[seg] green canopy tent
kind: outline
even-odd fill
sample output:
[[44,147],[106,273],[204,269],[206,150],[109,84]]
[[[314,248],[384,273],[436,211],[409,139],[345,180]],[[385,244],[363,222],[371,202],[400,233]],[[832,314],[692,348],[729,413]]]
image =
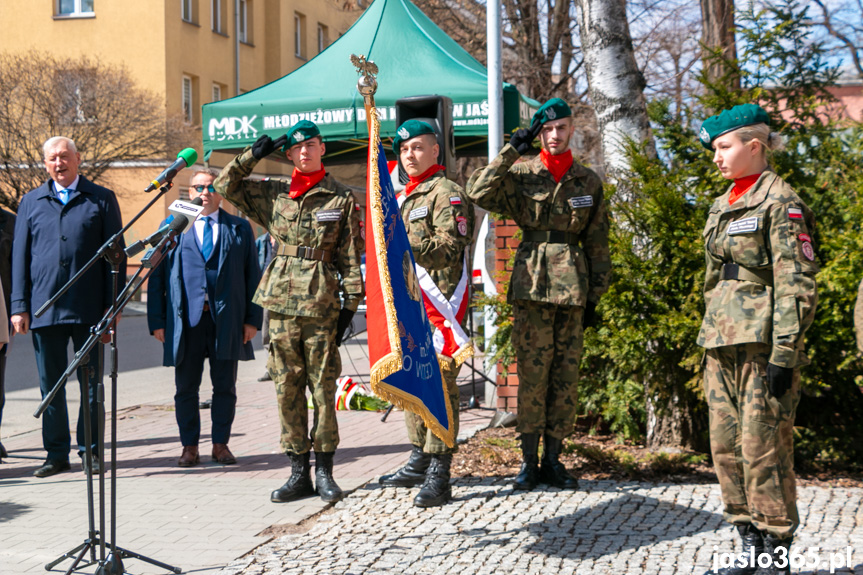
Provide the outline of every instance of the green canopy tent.
[[[276,138],[302,118],[317,123],[327,146],[327,163],[348,163],[365,157],[368,137],[363,99],[356,89],[358,74],[350,59],[351,54],[364,55],[378,66],[376,102],[381,119],[381,138],[392,138],[395,134],[395,102],[403,97],[432,94],[447,96],[453,100],[453,122],[457,155],[485,155],[487,151],[487,69],[462,48],[408,0],[375,0],[347,32],[317,56],[298,69],[281,78],[245,94],[203,106],[203,146],[206,159],[213,152],[237,153],[265,133]],[[504,83],[504,131],[508,132],[528,125],[539,103],[521,95],[515,87]]]

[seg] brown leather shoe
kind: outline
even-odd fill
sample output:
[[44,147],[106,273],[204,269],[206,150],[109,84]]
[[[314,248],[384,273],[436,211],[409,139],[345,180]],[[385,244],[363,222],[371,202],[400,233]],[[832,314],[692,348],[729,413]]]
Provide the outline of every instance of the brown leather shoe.
[[231,452],[227,444],[213,444],[212,456],[213,460],[221,464],[227,465],[236,464],[237,461],[235,457]]
[[192,446],[184,446],[182,454],[178,461],[178,466],[183,467],[191,467],[197,465],[199,462],[199,452],[197,444]]

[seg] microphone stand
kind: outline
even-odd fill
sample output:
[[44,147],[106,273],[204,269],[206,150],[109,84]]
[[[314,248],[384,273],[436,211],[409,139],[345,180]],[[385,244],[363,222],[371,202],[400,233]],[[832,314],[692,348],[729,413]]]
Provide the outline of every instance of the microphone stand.
[[[112,287],[112,304],[100,321],[90,329],[91,334],[54,387],[43,399],[34,414],[36,418],[40,417],[74,371],[89,358],[90,353],[106,332],[110,332],[112,413],[111,428],[111,525],[110,552],[106,558],[105,530],[105,485],[104,440],[105,411],[104,406],[104,345],[98,349],[98,374],[88,373],[86,390],[82,395],[86,460],[89,464],[87,475],[89,532],[85,541],[46,565],[44,569],[49,570],[67,558],[74,560],[66,575],[75,571],[85,554],[90,551],[90,561],[79,568],[84,568],[97,562],[95,555],[96,545],[100,551],[96,575],[120,575],[124,572],[122,557],[129,557],[139,559],[175,573],[181,573],[181,569],[116,546],[116,456],[117,434],[116,425],[118,362],[116,319],[168,250],[176,232],[172,231],[164,236],[142,261],[142,265],[118,296],[119,266],[123,259],[122,238],[124,233],[172,187],[169,181],[139,213],[101,246],[93,257],[53,296],[40,307],[34,315],[39,318],[102,257],[111,265]],[[97,376],[96,399],[99,411],[97,446],[99,465],[99,531],[95,529],[92,471],[92,436],[89,400],[92,374]],[[146,268],[150,269],[142,279],[141,271]]]

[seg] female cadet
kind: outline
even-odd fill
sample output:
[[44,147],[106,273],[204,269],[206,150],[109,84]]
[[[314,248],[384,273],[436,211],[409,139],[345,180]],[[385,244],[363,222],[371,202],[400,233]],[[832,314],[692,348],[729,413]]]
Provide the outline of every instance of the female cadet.
[[[799,368],[809,363],[804,351],[804,333],[813,321],[817,298],[815,277],[817,270],[812,240],[815,223],[813,213],[787,183],[768,167],[767,153],[782,147],[780,136],[770,132],[768,114],[756,104],[743,104],[705,120],[699,133],[703,145],[714,152],[714,161],[723,176],[734,183],[711,207],[704,233],[707,265],[704,290],[706,309],[697,343],[706,349],[704,387],[709,409],[711,451],[723,499],[725,519],[737,527],[743,541],[743,552],[756,560],[709,572],[724,575],[790,573],[788,553],[794,531],[799,524],[793,463],[792,428],[800,396]],[[761,571],[757,561],[762,552]]]

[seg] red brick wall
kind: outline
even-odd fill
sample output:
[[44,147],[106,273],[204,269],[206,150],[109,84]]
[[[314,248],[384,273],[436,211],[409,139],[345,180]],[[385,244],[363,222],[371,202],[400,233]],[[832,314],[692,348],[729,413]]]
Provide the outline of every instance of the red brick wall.
[[[496,249],[495,260],[495,272],[500,276],[499,272],[506,272],[504,277],[507,281],[512,270],[508,263],[512,254],[519,244],[519,240],[513,236],[518,228],[513,220],[502,221],[498,220],[495,224],[495,245]],[[516,363],[512,363],[507,369],[508,376],[503,377],[504,368],[503,364],[498,364],[497,388],[497,409],[517,413],[517,400],[518,378],[516,374]],[[504,288],[497,278],[499,293],[504,293]]]

